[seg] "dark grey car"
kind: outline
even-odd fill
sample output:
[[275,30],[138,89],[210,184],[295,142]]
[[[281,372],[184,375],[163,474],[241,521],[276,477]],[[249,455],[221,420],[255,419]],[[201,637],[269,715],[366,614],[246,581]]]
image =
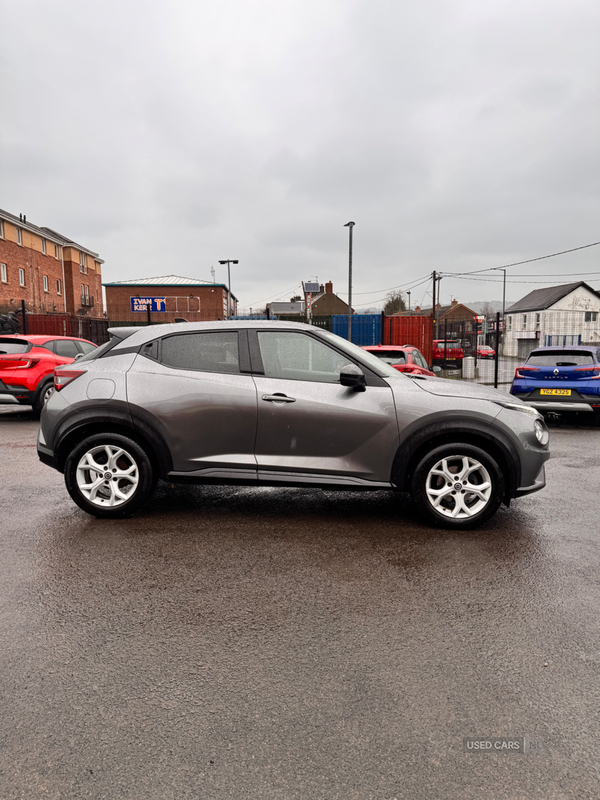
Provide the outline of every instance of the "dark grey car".
[[330,489],[394,489],[411,493],[424,516],[431,522],[455,528],[475,527],[491,517],[502,503],[545,486],[544,462],[549,458],[548,431],[540,414],[514,397],[484,387],[436,378],[401,374],[367,352],[322,329],[294,323],[262,322],[213,322],[112,329],[110,342],[73,364],[56,372],[55,389],[43,412],[38,442],[39,459],[64,473],[68,493],[81,508],[98,517],[118,517],[136,512],[151,495],[158,480],[262,485],[315,486]]

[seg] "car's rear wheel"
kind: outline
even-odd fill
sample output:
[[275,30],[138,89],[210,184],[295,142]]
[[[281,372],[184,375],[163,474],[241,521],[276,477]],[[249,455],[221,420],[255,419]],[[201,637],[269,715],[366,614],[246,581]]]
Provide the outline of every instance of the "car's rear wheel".
[[422,457],[414,470],[412,484],[412,494],[419,508],[430,521],[437,525],[455,529],[465,529],[478,527],[494,515],[501,503],[504,493],[504,478],[501,470],[494,458],[478,447],[463,443],[441,445]]
[[101,518],[114,518],[132,515],[149,499],[155,487],[157,479],[151,460],[143,448],[130,438],[120,434],[97,434],[89,437],[78,444],[68,456],[65,466],[65,483],[70,496],[78,506],[88,513]]
[[51,380],[42,385],[38,391],[32,406],[33,410],[33,415],[35,418],[39,418],[42,410],[52,393],[54,388],[53,380]]

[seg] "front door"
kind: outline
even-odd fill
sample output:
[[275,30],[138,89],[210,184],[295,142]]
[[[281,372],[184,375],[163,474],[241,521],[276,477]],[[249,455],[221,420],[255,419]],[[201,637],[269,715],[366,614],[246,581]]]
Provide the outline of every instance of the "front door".
[[264,375],[254,375],[258,402],[258,426],[255,452],[260,479],[265,481],[312,482],[355,485],[371,482],[388,484],[399,438],[392,390],[379,378],[372,379],[364,392],[340,385],[340,371],[352,359],[312,334],[283,330],[279,331],[260,331],[256,332]]

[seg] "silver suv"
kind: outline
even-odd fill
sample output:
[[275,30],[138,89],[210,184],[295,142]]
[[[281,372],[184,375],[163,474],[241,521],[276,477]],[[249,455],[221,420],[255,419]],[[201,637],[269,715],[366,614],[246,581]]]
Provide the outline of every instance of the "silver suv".
[[411,493],[426,521],[453,528],[476,527],[491,517],[501,504],[545,486],[544,462],[549,458],[548,431],[539,413],[514,397],[480,386],[431,377],[402,374],[363,350],[324,330],[296,323],[260,322],[213,322],[110,329],[111,341],[72,364],[55,371],[55,390],[43,411],[38,441],[39,459],[64,473],[67,490],[80,508],[100,518],[132,515],[149,499],[158,480],[276,486],[310,486],[328,489],[395,490]]

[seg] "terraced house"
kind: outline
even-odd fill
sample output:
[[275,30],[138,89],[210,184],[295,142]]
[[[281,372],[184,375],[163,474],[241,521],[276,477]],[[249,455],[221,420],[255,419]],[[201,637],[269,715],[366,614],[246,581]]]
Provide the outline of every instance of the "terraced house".
[[0,208],[0,311],[5,312],[19,308],[24,299],[28,311],[36,313],[64,312],[95,317],[103,317],[101,265],[105,262],[96,253],[48,227],[40,227],[28,221],[25,215],[16,216]]

